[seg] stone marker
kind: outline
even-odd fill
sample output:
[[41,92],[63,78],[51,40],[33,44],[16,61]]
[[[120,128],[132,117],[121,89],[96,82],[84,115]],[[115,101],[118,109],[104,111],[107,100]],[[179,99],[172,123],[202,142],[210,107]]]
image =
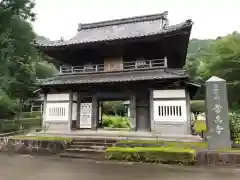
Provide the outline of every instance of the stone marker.
[[206,120],[208,131],[208,143],[209,149],[227,148],[231,148],[230,131],[228,113],[228,103],[227,94],[226,81],[220,78],[214,76],[212,77],[206,81],[206,96],[205,100],[206,106]]

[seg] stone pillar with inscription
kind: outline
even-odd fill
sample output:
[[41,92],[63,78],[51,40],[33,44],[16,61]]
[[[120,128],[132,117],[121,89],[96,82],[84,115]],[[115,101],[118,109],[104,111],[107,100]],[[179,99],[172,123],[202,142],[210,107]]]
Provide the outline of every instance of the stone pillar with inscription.
[[230,148],[231,148],[230,131],[228,113],[228,103],[227,94],[226,81],[220,78],[214,76],[212,77],[206,81],[206,100],[205,98],[206,106],[206,120],[208,131],[208,143],[209,149]]

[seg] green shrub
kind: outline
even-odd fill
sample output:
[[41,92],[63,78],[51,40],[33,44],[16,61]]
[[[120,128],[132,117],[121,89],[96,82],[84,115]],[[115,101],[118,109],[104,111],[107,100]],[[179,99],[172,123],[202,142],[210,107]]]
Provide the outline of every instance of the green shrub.
[[5,92],[0,89],[0,119],[13,119],[14,116],[19,112],[21,108],[21,104],[16,100],[12,100]]
[[104,127],[119,128],[130,128],[130,120],[129,122],[128,118],[119,116],[115,116],[109,115],[110,116],[104,115],[102,117],[103,121],[103,125]]
[[113,160],[123,160],[127,161],[144,162],[150,162],[167,163],[172,164],[176,163],[185,164],[191,164],[195,163],[196,159],[196,150],[191,148],[173,147],[162,146],[160,147],[136,147],[132,148],[126,147],[111,147],[107,149],[106,154],[107,158]]
[[240,143],[240,113],[238,112],[231,112],[233,113],[229,113],[230,128],[231,136],[231,140],[237,142],[235,143]]
[[195,100],[190,102],[190,106],[191,112],[196,113],[200,113],[205,112],[205,101],[203,100]]
[[200,133],[208,131],[207,130],[206,121],[202,120],[197,120],[194,125],[194,128],[197,133]]
[[5,121],[1,121],[0,124],[0,133],[7,133],[16,131],[20,130],[20,122],[19,122],[15,120],[3,120]]
[[5,133],[17,131],[23,129],[29,129],[39,127],[41,127],[42,122],[41,118],[37,117],[38,118],[27,118],[20,120],[8,120],[0,121],[0,133]]

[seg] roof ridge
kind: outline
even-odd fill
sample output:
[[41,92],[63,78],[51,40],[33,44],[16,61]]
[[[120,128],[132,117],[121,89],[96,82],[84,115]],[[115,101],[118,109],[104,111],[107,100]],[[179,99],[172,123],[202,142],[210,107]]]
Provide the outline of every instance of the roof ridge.
[[83,29],[88,29],[101,27],[108,26],[123,24],[133,23],[138,22],[154,20],[161,19],[167,19],[168,11],[164,11],[163,13],[157,14],[144,15],[140,16],[136,16],[125,18],[116,19],[104,21],[97,22],[91,23],[84,23],[86,24],[79,23],[78,26],[78,31],[82,30]]

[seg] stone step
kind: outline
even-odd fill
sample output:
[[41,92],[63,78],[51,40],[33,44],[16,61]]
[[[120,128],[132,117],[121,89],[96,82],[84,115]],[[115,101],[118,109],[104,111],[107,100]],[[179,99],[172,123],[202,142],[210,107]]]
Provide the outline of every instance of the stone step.
[[82,154],[87,153],[97,154],[100,153],[104,153],[106,149],[94,149],[80,148],[82,149],[76,148],[67,148],[65,152],[72,153],[84,153]]
[[96,146],[107,146],[108,147],[113,145],[117,142],[112,143],[106,142],[108,143],[102,142],[95,142],[91,141],[93,142],[81,141],[74,141],[73,140],[72,145],[77,145],[75,146],[80,145],[81,146],[82,145],[91,146],[95,145]]
[[97,143],[115,143],[118,141],[116,139],[112,139],[98,138],[75,138],[73,142],[74,143],[81,143],[85,142],[90,143],[90,142]]
[[91,145],[82,145],[76,144],[72,144],[68,147],[71,149],[75,148],[78,149],[106,149],[110,146],[102,145],[93,145],[95,144]]
[[104,160],[105,158],[104,153],[75,153],[63,152],[65,153],[61,153],[60,156],[60,157],[65,158],[72,158],[87,159],[100,160]]

